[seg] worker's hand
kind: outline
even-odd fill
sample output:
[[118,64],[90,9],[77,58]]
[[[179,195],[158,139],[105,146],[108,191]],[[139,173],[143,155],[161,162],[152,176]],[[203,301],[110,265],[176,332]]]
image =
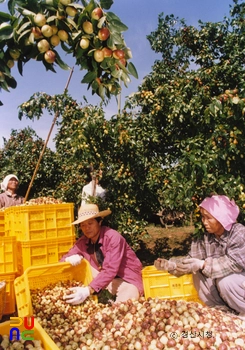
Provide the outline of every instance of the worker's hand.
[[176,267],[176,263],[173,261],[168,260],[160,258],[159,257],[156,261],[155,259],[154,265],[156,268],[156,269],[160,270],[169,271],[174,270]]
[[90,290],[88,286],[86,287],[73,287],[68,289],[74,293],[64,296],[64,300],[66,300],[66,302],[72,305],[77,305],[83,303],[87,298],[90,294]]
[[196,272],[203,269],[205,261],[203,260],[198,259],[194,258],[185,258],[181,263],[177,263],[177,265],[176,269],[183,274],[195,273]]
[[71,265],[75,266],[79,264],[80,264],[80,263],[83,258],[83,256],[78,254],[74,254],[76,255],[72,255],[66,258],[65,257],[65,261],[70,263]]

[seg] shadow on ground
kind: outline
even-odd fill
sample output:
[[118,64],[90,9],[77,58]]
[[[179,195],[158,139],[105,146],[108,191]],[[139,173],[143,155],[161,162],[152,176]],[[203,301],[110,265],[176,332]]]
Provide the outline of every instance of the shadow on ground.
[[138,257],[144,266],[153,265],[155,260],[160,257],[163,258],[168,259],[174,256],[183,256],[187,254],[190,248],[192,238],[190,235],[180,239],[179,235],[176,239],[166,237],[154,239],[154,244],[150,245],[143,241],[140,241],[139,244],[140,248],[136,252],[137,257]]

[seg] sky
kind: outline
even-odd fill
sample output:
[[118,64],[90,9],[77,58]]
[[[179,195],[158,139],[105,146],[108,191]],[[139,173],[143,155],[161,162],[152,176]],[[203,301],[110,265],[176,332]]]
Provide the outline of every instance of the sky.
[[[131,93],[136,92],[144,77],[150,73],[155,60],[161,57],[151,50],[149,42],[146,37],[157,29],[159,14],[169,15],[172,14],[177,17],[185,19],[187,25],[198,26],[198,20],[205,22],[215,22],[222,21],[225,16],[229,16],[230,5],[234,3],[230,0],[131,0],[115,0],[110,11],[116,14],[129,29],[124,33],[124,38],[127,45],[131,50],[133,55],[132,62],[136,68],[139,76],[138,80],[133,77],[127,88],[123,86],[121,97],[121,105],[123,106],[125,100]],[[0,148],[3,147],[3,138],[9,139],[12,130],[19,130],[29,126],[35,130],[38,136],[45,140],[47,139],[53,120],[54,116],[45,112],[43,116],[37,121],[31,121],[27,119],[18,120],[18,106],[29,99],[36,92],[45,92],[50,95],[61,94],[63,93],[71,72],[63,70],[56,66],[56,74],[50,71],[46,71],[42,63],[31,60],[24,67],[22,77],[18,72],[16,68],[12,68],[12,74],[17,81],[17,89],[11,89],[9,93],[4,90],[0,91],[0,99],[4,105],[0,107]],[[68,93],[78,102],[83,102],[83,96],[86,96],[89,104],[98,105],[101,101],[98,95],[91,95],[91,90],[87,90],[87,84],[81,84],[81,81],[86,72],[79,69],[75,64],[74,58],[62,53],[63,60],[72,67],[74,67],[74,71],[69,84]],[[104,110],[108,119],[117,113],[117,102],[114,95]],[[53,139],[57,130],[54,129],[49,140],[48,147],[54,148]],[[0,12],[7,12],[7,0],[3,3],[0,3]]]

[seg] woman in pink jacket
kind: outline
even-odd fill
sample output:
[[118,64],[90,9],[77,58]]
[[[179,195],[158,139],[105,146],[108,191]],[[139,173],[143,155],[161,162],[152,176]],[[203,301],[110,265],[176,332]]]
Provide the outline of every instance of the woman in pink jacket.
[[108,209],[100,212],[98,206],[94,204],[86,204],[80,208],[78,215],[78,219],[71,224],[78,224],[83,233],[83,235],[70,250],[67,254],[62,257],[61,261],[67,261],[76,266],[84,258],[90,263],[93,279],[89,286],[85,287],[75,287],[71,289],[74,293],[65,297],[67,302],[73,305],[81,304],[88,296],[94,293],[98,293],[103,289],[107,289],[112,295],[116,295],[116,302],[125,301],[129,299],[138,299],[143,293],[142,270],[142,265],[135,253],[130,247],[123,236],[117,231],[102,225],[103,218],[112,213]]

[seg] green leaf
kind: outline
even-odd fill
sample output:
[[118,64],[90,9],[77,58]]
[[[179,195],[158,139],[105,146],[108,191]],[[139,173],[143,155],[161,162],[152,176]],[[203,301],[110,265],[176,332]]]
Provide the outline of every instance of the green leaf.
[[56,55],[56,61],[57,63],[60,67],[61,68],[64,70],[69,70],[71,69],[70,66],[69,66],[62,60],[60,56],[56,50],[54,50],[54,51]]
[[100,4],[102,8],[106,9],[106,10],[110,9],[111,5],[112,7],[113,1],[114,0],[101,0]]
[[120,18],[113,13],[111,12],[107,12],[107,18],[109,22],[116,21],[114,20],[121,21]]
[[95,7],[96,6],[94,0],[90,0],[89,4],[85,7],[84,11],[86,14],[86,12],[90,14]]
[[47,23],[55,21],[55,20],[59,18],[56,16],[51,16],[47,19]]
[[11,76],[12,77],[6,76],[5,75],[5,80],[9,87],[15,89],[17,87],[17,83],[15,79]]
[[1,41],[6,40],[8,40],[12,38],[13,36],[13,30],[12,26],[8,25],[8,26],[3,27],[0,29],[0,33]]
[[8,3],[8,9],[11,15],[14,15],[15,11],[15,0],[9,0]]
[[23,62],[20,60],[18,60],[18,65],[17,63],[18,70],[21,76],[22,74],[23,76]]
[[8,14],[3,12],[0,12],[0,19],[1,23],[8,21],[10,21],[12,17],[10,17],[12,16]]
[[6,91],[10,92],[9,91],[8,85],[5,80],[1,82],[0,83],[0,87]]
[[136,78],[137,80],[138,78],[138,74],[136,69],[133,63],[131,62],[129,62],[127,66],[127,68],[130,74]]
[[99,95],[103,101],[105,97],[105,88],[102,83],[101,85],[100,83],[99,87],[98,91],[99,89]]
[[115,20],[108,22],[108,26],[112,32],[113,31],[122,32],[128,30],[128,27],[120,21],[116,20]]
[[77,25],[74,20],[68,17],[67,20],[67,22],[73,26],[73,29],[74,27],[77,31],[78,29]]
[[81,82],[82,83],[92,83],[93,80],[95,80],[97,76],[97,72],[93,71],[94,72],[88,72],[83,78]]
[[18,35],[22,32],[27,28],[31,26],[31,22],[29,21],[27,22],[25,22],[16,32]]
[[18,42],[20,42],[22,38],[26,36],[27,34],[31,32],[31,29],[28,29],[24,31],[18,38]]
[[61,47],[64,51],[68,53],[72,53],[74,51],[69,47],[67,46],[65,42],[61,41],[60,43]]
[[57,73],[56,72],[54,68],[53,64],[48,63],[44,60],[43,59],[43,63],[47,71],[49,71],[49,70],[53,72],[53,73]]
[[108,42],[108,47],[110,48],[114,48],[112,47],[116,45],[119,46],[124,46],[124,40],[121,34],[117,33],[118,32],[111,31],[111,32]]

